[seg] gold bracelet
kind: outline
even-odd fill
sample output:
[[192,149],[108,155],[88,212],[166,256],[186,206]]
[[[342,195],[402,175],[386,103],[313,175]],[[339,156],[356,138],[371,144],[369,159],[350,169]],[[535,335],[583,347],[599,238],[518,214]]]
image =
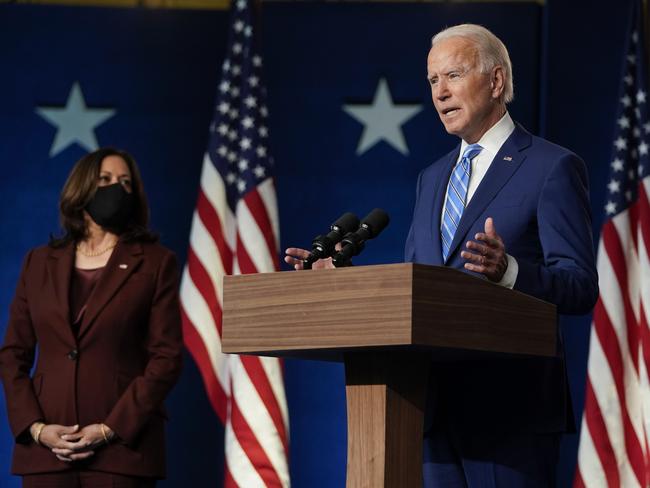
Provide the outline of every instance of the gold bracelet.
[[40,445],[40,436],[42,431],[45,426],[45,423],[40,422],[42,423],[37,424],[36,431],[33,437],[33,438],[36,443],[36,444]]
[[102,434],[106,444],[109,444],[109,440],[106,434],[105,427],[106,426],[102,423],[101,422],[100,426]]

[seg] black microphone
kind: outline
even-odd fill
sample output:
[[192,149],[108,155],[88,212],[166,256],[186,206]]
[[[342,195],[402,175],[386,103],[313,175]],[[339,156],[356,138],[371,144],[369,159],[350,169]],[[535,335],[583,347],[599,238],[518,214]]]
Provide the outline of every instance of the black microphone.
[[350,212],[346,212],[333,223],[330,227],[330,232],[326,235],[318,235],[312,242],[312,250],[309,256],[303,262],[304,269],[310,269],[312,263],[318,260],[332,256],[335,251],[335,246],[346,234],[350,233],[359,227],[360,222],[357,216]]
[[333,258],[333,264],[337,267],[345,266],[349,264],[350,258],[357,255],[365,248],[365,241],[374,238],[382,232],[389,222],[389,216],[384,210],[377,208],[369,213],[363,220],[359,228],[354,232],[347,234],[341,242],[343,248]]

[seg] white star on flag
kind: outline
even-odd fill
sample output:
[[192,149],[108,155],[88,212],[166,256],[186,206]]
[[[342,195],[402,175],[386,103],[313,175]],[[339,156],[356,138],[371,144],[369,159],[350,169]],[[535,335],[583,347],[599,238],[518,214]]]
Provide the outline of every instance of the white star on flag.
[[612,193],[619,192],[620,188],[620,182],[616,180],[611,180],[607,186],[608,186],[608,190]]
[[614,171],[622,171],[624,166],[623,165],[623,161],[619,158],[617,158],[613,160],[611,166]]
[[242,150],[246,150],[250,148],[251,146],[251,140],[248,138],[242,138],[240,142],[240,146]]

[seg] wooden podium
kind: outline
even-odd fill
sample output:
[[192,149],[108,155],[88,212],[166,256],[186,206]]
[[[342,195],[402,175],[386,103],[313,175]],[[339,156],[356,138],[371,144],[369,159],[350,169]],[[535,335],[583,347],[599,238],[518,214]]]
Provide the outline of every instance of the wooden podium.
[[348,430],[347,488],[420,488],[422,484],[422,458],[423,416],[430,361],[435,360],[460,360],[483,354],[498,353],[552,356],[556,353],[556,306],[450,268],[421,265],[409,263],[306,271],[230,276],[224,278],[224,297],[222,351],[230,353],[341,361],[345,362]]

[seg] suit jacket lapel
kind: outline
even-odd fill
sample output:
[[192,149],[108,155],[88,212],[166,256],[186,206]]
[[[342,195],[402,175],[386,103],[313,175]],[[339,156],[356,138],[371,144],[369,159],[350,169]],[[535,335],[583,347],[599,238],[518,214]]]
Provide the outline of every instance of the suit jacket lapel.
[[136,270],[142,260],[142,246],[138,243],[125,243],[120,241],[114,250],[96,285],[87,302],[87,308],[84,314],[78,335],[79,340],[84,335],[99,313],[114,296],[126,281],[131,274]]
[[525,158],[522,151],[531,144],[531,135],[518,124],[515,129],[498,152],[468,205],[464,211],[450,248],[448,260],[465,239],[467,233],[488,205],[495,197],[519,167]]
[[433,263],[443,263],[442,254],[442,247],[440,228],[441,230],[441,216],[446,194],[447,185],[458,156],[460,149],[460,144],[456,149],[449,154],[440,175],[437,179],[436,186],[432,195],[431,208],[431,212],[432,218],[428,219],[431,226],[427,233],[431,238],[433,242]]
[[74,260],[74,243],[69,243],[63,247],[50,249],[47,265],[50,281],[53,286],[53,292],[58,311],[60,315],[62,326],[56,329],[63,334],[65,340],[71,344],[75,344],[75,339],[70,326],[69,295],[71,277]]

